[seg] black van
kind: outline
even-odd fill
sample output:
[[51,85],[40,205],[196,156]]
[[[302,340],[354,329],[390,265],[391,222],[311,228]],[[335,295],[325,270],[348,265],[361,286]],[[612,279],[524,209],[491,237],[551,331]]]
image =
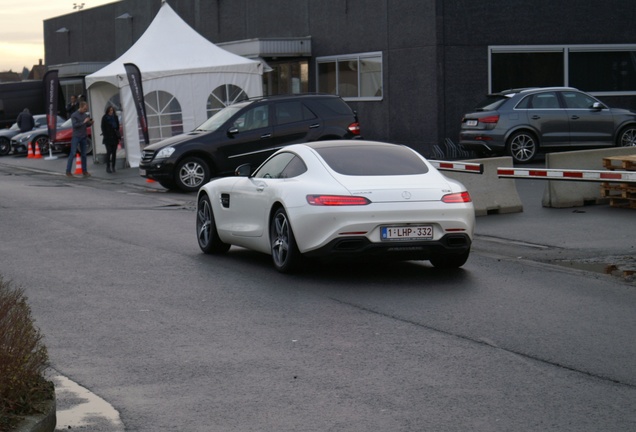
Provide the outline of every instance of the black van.
[[261,97],[236,103],[221,110],[193,131],[189,133],[178,135],[148,146],[143,150],[140,165],[140,175],[159,182],[163,187],[188,192],[196,191],[213,177],[233,175],[237,166],[248,163],[255,167],[280,148],[291,144],[332,139],[361,139],[357,116],[339,96],[324,94],[299,94],[295,95]]

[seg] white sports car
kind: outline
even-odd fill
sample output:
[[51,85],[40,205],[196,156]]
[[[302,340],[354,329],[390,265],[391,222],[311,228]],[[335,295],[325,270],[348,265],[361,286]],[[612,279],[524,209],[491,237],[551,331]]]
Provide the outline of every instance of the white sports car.
[[435,267],[454,268],[462,266],[468,258],[474,231],[474,209],[469,193],[461,183],[445,177],[422,156],[407,146],[376,142],[339,140],[290,145],[276,152],[252,174],[248,165],[237,168],[237,176],[215,179],[201,187],[198,193],[196,226],[198,242],[203,252],[210,254],[225,253],[233,245],[271,254],[275,268],[284,273],[295,271],[303,260],[313,258],[335,258],[376,257],[385,260],[429,260]]

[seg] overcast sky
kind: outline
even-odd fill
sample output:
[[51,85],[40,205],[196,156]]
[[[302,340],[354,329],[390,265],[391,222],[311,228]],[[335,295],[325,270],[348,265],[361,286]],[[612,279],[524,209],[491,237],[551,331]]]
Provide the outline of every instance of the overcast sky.
[[116,0],[3,0],[0,3],[0,72],[5,72],[11,70],[15,72],[21,72],[24,67],[30,68],[38,63],[41,58],[44,63],[43,20],[75,12],[74,5],[84,3],[83,9],[90,8],[117,1]]

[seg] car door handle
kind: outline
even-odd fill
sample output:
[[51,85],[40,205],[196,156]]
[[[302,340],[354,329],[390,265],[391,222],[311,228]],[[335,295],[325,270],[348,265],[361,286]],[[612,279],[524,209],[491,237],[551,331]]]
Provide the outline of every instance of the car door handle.
[[576,115],[572,115],[571,118],[573,120],[578,120],[579,118],[580,117]]
[[266,187],[265,183],[259,183],[256,188],[257,192],[262,192],[265,188]]
[[264,139],[271,138],[271,133],[267,133],[260,136],[262,137],[259,138]]
[[536,120],[540,119],[542,117],[538,115],[533,115],[531,118],[531,119]]
[[319,128],[320,126],[319,122],[318,124],[313,124],[309,126],[310,129]]

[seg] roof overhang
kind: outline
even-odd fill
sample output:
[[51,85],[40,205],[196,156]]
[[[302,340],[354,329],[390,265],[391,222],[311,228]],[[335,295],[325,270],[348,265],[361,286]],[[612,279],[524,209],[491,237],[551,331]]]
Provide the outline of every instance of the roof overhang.
[[234,41],[222,43],[217,43],[216,45],[232,53],[248,58],[252,58],[265,57],[269,58],[286,57],[311,57],[311,35],[304,37],[274,38],[258,38]]
[[49,70],[53,70],[57,69],[59,74],[60,78],[66,77],[85,76],[93,73],[99,70],[109,64],[109,62],[78,62],[74,63],[70,63],[64,64],[52,65],[47,68]]

